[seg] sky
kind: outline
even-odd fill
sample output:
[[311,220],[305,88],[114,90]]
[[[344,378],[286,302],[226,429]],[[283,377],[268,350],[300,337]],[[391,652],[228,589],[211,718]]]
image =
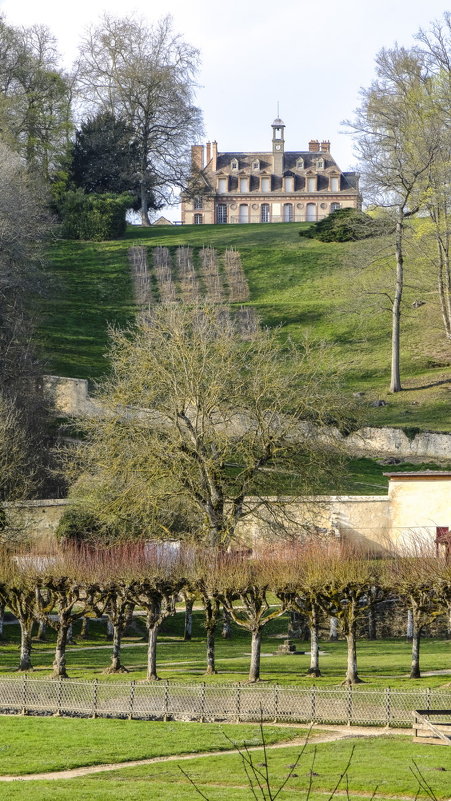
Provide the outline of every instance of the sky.
[[[265,151],[271,148],[271,124],[279,109],[285,125],[286,150],[304,150],[311,138],[331,140],[331,153],[343,171],[356,167],[352,138],[345,130],[341,121],[351,118],[359,102],[359,89],[369,85],[374,77],[374,59],[380,49],[395,44],[410,46],[418,29],[441,17],[447,7],[444,0],[322,0],[226,0],[222,2],[202,0],[164,0],[163,4],[148,0],[131,0],[130,6],[121,0],[76,0],[64,3],[59,0],[0,0],[0,11],[5,14],[7,23],[14,25],[46,24],[56,36],[64,63],[68,67],[76,57],[78,41],[87,27],[96,23],[105,11],[114,16],[135,15],[151,24],[164,14],[172,15],[175,30],[201,51],[201,66],[198,79],[197,104],[204,113],[205,142],[217,139],[219,151]],[[177,210],[172,210],[171,219],[177,219]]]

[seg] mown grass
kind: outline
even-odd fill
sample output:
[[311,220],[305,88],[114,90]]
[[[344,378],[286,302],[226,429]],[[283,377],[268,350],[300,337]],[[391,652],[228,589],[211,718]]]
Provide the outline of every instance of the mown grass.
[[[366,423],[443,431],[451,431],[450,397],[451,381],[449,344],[444,341],[434,290],[434,276],[419,258],[409,266],[410,279],[406,288],[402,343],[402,367],[405,391],[392,396],[388,392],[390,349],[390,316],[383,308],[381,297],[369,294],[371,287],[391,289],[392,279],[389,269],[374,266],[368,271],[361,270],[355,244],[324,243],[299,238],[299,224],[196,226],[173,226],[150,228],[130,227],[122,240],[104,243],[56,241],[50,253],[50,276],[53,281],[49,296],[44,305],[45,320],[39,331],[39,338],[47,356],[48,372],[84,378],[97,378],[107,370],[107,324],[125,325],[135,315],[126,249],[134,243],[149,247],[164,245],[173,249],[182,244],[196,249],[209,244],[222,251],[227,247],[239,248],[251,291],[250,305],[255,307],[265,325],[281,326],[280,336],[301,340],[306,334],[331,346],[346,390],[364,392]],[[387,406],[372,407],[368,404],[375,399],[387,400]],[[412,301],[427,298],[424,306],[413,309]]]
[[[232,640],[224,640],[217,634],[217,676],[205,677],[206,650],[202,611],[195,611],[193,638],[190,642],[183,642],[183,613],[181,609],[175,616],[166,620],[159,635],[158,652],[158,674],[163,679],[186,682],[232,683],[247,681],[250,656],[250,637],[244,630],[234,627]],[[266,682],[287,685],[328,687],[340,685],[346,672],[346,645],[345,641],[329,642],[325,635],[320,647],[325,653],[319,658],[323,675],[315,680],[306,674],[309,665],[308,642],[296,642],[299,653],[292,655],[277,655],[277,649],[287,630],[288,618],[282,617],[265,626],[262,644],[261,677]],[[431,675],[418,680],[409,679],[411,643],[401,639],[369,641],[363,638],[358,643],[359,672],[365,683],[360,689],[389,687],[403,689],[436,688],[451,684],[451,675]],[[102,672],[110,664],[111,644],[107,642],[105,624],[96,623],[91,626],[90,640],[85,641],[78,638],[79,623],[74,629],[78,645],[69,647],[67,655],[68,673],[74,679],[98,679],[102,681],[117,681],[144,680],[146,675],[146,642],[138,637],[125,637],[122,658],[130,673],[113,676],[106,675]],[[421,665],[425,672],[451,669],[451,645],[449,640],[425,639],[422,643]],[[12,675],[18,664],[19,631],[17,625],[7,625],[5,629],[7,640],[0,648],[0,673]],[[32,659],[35,677],[49,676],[53,658],[54,632],[50,632],[48,643],[34,643]]]
[[[295,798],[305,799],[311,782],[311,801],[318,801],[328,797],[342,774],[354,749],[346,780],[341,781],[339,797],[350,797],[356,801],[369,797],[377,787],[378,797],[386,800],[426,798],[424,791],[418,792],[418,783],[410,772],[415,762],[439,801],[449,798],[451,765],[446,747],[413,744],[408,737],[392,736],[357,739],[350,734],[350,740],[308,745],[297,767],[292,769],[301,747],[291,746],[267,751],[267,764],[273,787],[277,787],[289,772],[290,777],[285,789],[278,797],[282,801],[291,801]],[[25,801],[65,801],[76,798],[94,801],[117,801],[118,796],[125,801],[140,801],[156,799],[160,801],[193,801],[198,795],[175,761],[131,768],[122,768],[88,777],[57,781],[35,781],[0,784],[0,798]],[[210,801],[249,801],[252,797],[239,755],[226,754],[200,759],[194,757],[181,763],[183,769]],[[190,735],[197,740],[204,724],[169,724],[141,723],[141,730],[147,727],[157,733],[156,747],[166,754],[173,737],[178,743],[185,734],[185,746]],[[75,751],[90,738],[95,737],[99,721],[86,721],[86,729],[82,730],[77,721],[67,721]],[[105,730],[110,729],[112,741],[116,738],[127,753],[130,739],[138,734],[130,722],[123,722],[123,729],[114,726],[118,721],[105,721]],[[59,734],[61,721],[51,721],[47,727],[42,726],[43,735],[55,742]],[[12,720],[12,725],[19,723],[23,725],[22,737],[26,738],[26,729],[46,722],[28,720],[22,721]],[[261,770],[265,768],[263,751],[257,751],[252,753],[256,766]],[[226,727],[227,733],[242,743],[243,733],[232,733],[233,727]],[[216,726],[215,741],[221,736],[221,728]],[[270,743],[272,734],[269,726],[265,731]],[[31,746],[39,747],[37,742],[28,740]],[[153,735],[142,734],[145,740]]]

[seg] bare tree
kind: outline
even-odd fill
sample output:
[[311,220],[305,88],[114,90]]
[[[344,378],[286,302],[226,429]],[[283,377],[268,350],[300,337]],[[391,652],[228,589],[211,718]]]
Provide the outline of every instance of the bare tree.
[[335,468],[337,456],[332,444],[311,435],[312,428],[302,421],[343,423],[351,413],[351,405],[341,394],[335,373],[322,370],[327,358],[321,348],[313,353],[289,343],[279,344],[276,331],[260,330],[244,343],[230,316],[208,306],[161,305],[129,331],[112,333],[112,373],[98,394],[106,415],[80,422],[86,436],[74,452],[76,481],[72,492],[92,506],[105,524],[133,519],[135,525],[159,538],[167,538],[175,529],[180,538],[194,537],[213,547],[226,546],[237,537],[237,528],[249,515],[270,517],[280,534],[285,523],[284,505],[277,496],[268,498],[268,469],[296,472],[297,492],[312,492]]
[[189,144],[196,139],[200,129],[200,113],[193,103],[195,80],[199,56],[198,51],[173,32],[171,17],[164,17],[152,28],[139,19],[128,17],[116,18],[105,14],[100,24],[90,29],[82,41],[78,66],[78,86],[86,104],[94,111],[108,111],[121,117],[133,130],[139,152],[140,168],[137,180],[141,188],[141,220],[143,225],[149,225],[148,210],[149,193],[153,192],[160,200],[171,202],[172,187],[184,185],[189,169],[187,150]]
[[356,134],[357,149],[361,162],[367,198],[377,205],[390,209],[393,215],[394,229],[395,277],[393,295],[387,290],[386,295],[390,300],[392,319],[392,336],[390,392],[401,391],[400,352],[400,331],[405,269],[405,239],[408,220],[420,210],[422,203],[417,191],[434,162],[440,143],[440,130],[428,112],[427,76],[422,59],[414,49],[408,50],[397,46],[390,50],[382,49],[376,59],[377,78],[368,89],[362,90],[362,102],[353,121],[346,123]]

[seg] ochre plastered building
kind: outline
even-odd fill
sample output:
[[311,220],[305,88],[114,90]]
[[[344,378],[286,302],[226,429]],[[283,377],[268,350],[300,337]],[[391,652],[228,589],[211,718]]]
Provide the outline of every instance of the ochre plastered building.
[[354,172],[342,172],[331,155],[329,141],[310,140],[307,151],[285,151],[285,123],[278,117],[272,124],[272,150],[267,152],[218,152],[217,142],[192,146],[193,189],[182,197],[181,216],[183,224],[213,224],[291,222],[318,221],[339,208],[360,208],[359,175]]

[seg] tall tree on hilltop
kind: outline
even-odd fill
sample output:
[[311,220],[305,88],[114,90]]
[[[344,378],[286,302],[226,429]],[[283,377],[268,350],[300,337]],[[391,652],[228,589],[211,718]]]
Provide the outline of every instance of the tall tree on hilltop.
[[360,157],[367,195],[376,205],[388,208],[394,217],[395,284],[393,295],[388,292],[383,293],[390,298],[392,319],[392,338],[390,392],[397,392],[402,389],[400,367],[400,334],[405,265],[405,247],[406,229],[409,219],[419,211],[423,204],[423,198],[419,194],[423,180],[434,163],[439,148],[440,136],[440,127],[430,115],[427,87],[428,78],[422,57],[414,50],[407,50],[397,46],[390,50],[383,49],[376,58],[377,78],[368,89],[362,90],[362,103],[353,121],[347,123],[356,134],[357,150]]
[[90,29],[81,44],[78,68],[78,87],[85,101],[93,111],[106,111],[118,116],[132,129],[139,155],[139,172],[141,220],[143,225],[149,225],[148,212],[149,190],[154,189],[158,200],[171,201],[174,186],[183,186],[188,172],[187,147],[196,137],[200,128],[200,111],[193,104],[194,82],[199,56],[198,51],[173,32],[171,18],[165,17],[152,28],[131,17],[115,18],[106,14],[99,25]]
[[59,67],[55,40],[46,26],[16,27],[8,26],[4,19],[0,17],[0,38],[2,42],[0,57],[0,133],[2,140],[23,156],[29,169],[49,181],[56,170],[67,148],[72,130],[71,112],[72,94],[72,79]]

